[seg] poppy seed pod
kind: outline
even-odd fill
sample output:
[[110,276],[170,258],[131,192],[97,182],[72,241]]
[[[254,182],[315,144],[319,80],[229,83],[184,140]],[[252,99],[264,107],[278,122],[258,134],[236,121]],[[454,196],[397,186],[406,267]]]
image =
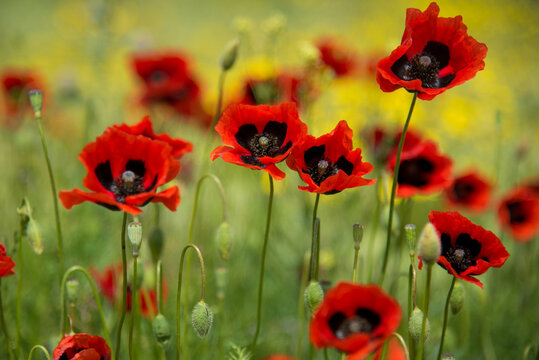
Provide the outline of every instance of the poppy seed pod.
[[354,246],[356,250],[359,250],[360,248],[360,244],[362,240],[364,231],[363,225],[359,223],[357,223],[353,225],[353,230]]
[[155,318],[152,324],[152,327],[155,338],[159,345],[163,347],[167,345],[169,340],[171,336],[171,332],[169,324],[167,320],[164,315],[158,314]]
[[460,281],[457,281],[454,286],[454,287],[450,300],[451,312],[455,315],[460,312],[463,306],[465,297],[465,291],[463,286]]
[[142,239],[142,224],[139,222],[130,222],[127,227],[127,231],[128,237],[131,243],[132,247],[133,256],[138,256],[138,253],[141,245]]
[[232,237],[229,224],[225,220],[217,230],[215,238],[216,243],[218,252],[221,259],[225,261],[229,260],[230,249],[231,247]]
[[192,314],[192,323],[193,327],[200,338],[203,338],[207,336],[211,329],[212,324],[213,320],[213,314],[211,310],[207,304],[202,300],[195,305]]
[[315,281],[311,281],[305,290],[304,297],[305,295],[305,301],[306,305],[311,312],[314,313],[322,302],[324,298],[324,293],[322,288],[319,282]]
[[[411,335],[417,343],[419,342],[421,337],[422,327],[424,315],[423,311],[417,307],[415,307],[410,317],[409,322],[409,331]],[[430,332],[430,325],[427,317],[426,321],[424,341],[426,342],[429,336]]]
[[227,45],[222,55],[220,60],[221,64],[221,67],[223,71],[227,71],[233,67],[237,58],[239,43],[238,39],[235,39],[230,42]]
[[33,90],[29,91],[29,97],[32,108],[36,117],[41,117],[41,113],[43,102],[43,94],[41,90]]
[[162,253],[164,242],[164,232],[160,227],[156,227],[151,230],[148,241],[152,258],[152,260],[155,264],[160,258]]
[[424,227],[419,239],[418,250],[420,256],[422,261],[429,265],[434,264],[437,260],[440,254],[441,248],[440,239],[436,230],[433,224],[429,222]]

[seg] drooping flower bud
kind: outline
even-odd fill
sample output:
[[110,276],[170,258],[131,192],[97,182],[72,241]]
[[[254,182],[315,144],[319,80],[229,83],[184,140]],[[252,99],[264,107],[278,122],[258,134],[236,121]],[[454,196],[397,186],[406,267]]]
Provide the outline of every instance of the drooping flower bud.
[[224,299],[227,284],[228,280],[228,269],[225,267],[217,267],[215,270],[215,280],[217,291],[217,298],[221,300]]
[[360,248],[360,244],[362,240],[364,231],[363,225],[359,223],[357,223],[353,225],[353,230],[354,246],[356,250],[359,250]]
[[[420,341],[422,329],[422,325],[424,316],[422,310],[417,307],[415,307],[410,317],[409,322],[409,331],[411,335],[417,343]],[[430,332],[430,325],[427,317],[426,322],[424,341],[426,342],[429,336]]]
[[195,305],[192,314],[192,324],[197,334],[201,338],[206,337],[211,329],[213,319],[213,314],[211,310],[207,304],[202,300]]
[[230,250],[232,241],[232,236],[229,224],[225,220],[217,230],[215,238],[216,243],[218,252],[221,259],[225,261],[229,259]]
[[152,260],[155,264],[160,258],[162,253],[164,242],[164,232],[160,227],[156,227],[151,230],[148,241],[152,258]]
[[130,222],[127,227],[127,231],[128,237],[131,243],[132,247],[133,256],[138,256],[138,255],[142,240],[142,224],[139,222]]
[[67,299],[69,303],[76,303],[78,299],[79,289],[79,285],[80,285],[78,280],[73,278],[74,279],[68,279],[66,282],[66,291]]
[[158,314],[155,318],[152,324],[153,333],[157,342],[160,346],[165,347],[168,343],[171,336],[171,332],[169,324],[167,320],[164,315]]
[[223,71],[227,71],[232,68],[237,58],[239,43],[238,39],[235,39],[230,42],[227,45],[221,57],[221,67]]
[[455,315],[460,312],[463,306],[465,297],[465,290],[461,282],[460,281],[456,281],[450,300],[451,312]]
[[29,99],[35,115],[35,117],[41,117],[41,113],[43,102],[43,95],[41,90],[33,90],[29,91]]
[[407,241],[410,255],[413,259],[415,256],[416,236],[416,226],[412,224],[406,224],[404,227],[406,241]]
[[313,313],[315,312],[318,307],[322,302],[324,297],[324,293],[322,288],[319,282],[315,281],[311,281],[305,290],[304,297],[305,295],[305,302],[308,309]]
[[420,256],[423,262],[429,265],[434,264],[437,260],[440,254],[441,248],[440,239],[437,232],[435,227],[431,223],[427,223],[423,229],[419,239],[418,250]]

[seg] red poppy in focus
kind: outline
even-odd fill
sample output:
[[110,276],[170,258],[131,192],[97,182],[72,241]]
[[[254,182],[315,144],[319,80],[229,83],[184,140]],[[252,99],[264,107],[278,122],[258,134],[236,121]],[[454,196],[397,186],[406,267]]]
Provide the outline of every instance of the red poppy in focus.
[[7,253],[3,244],[0,243],[0,278],[15,274],[14,273],[14,270],[15,264],[10,256],[7,256]]
[[290,153],[292,146],[305,136],[308,128],[299,118],[295,103],[283,103],[277,106],[261,105],[254,106],[238,104],[233,104],[227,107],[215,128],[220,135],[224,144],[230,146],[220,146],[213,150],[210,156],[212,161],[219,157],[228,162],[253,169],[260,169],[268,172],[274,179],[281,180],[286,176],[275,164],[284,160]]
[[332,69],[336,76],[337,77],[341,77],[353,74],[354,72],[358,70],[358,61],[356,55],[351,51],[340,44],[335,39],[325,38],[318,41],[316,45],[319,50],[322,63],[326,66]]
[[185,153],[193,151],[193,144],[178,138],[173,140],[167,133],[159,134],[154,134],[153,125],[149,116],[145,116],[140,122],[134,125],[130,126],[126,124],[118,125],[114,125],[113,127],[121,131],[134,135],[142,135],[152,140],[163,141],[172,147],[171,155],[176,159],[179,160]]
[[445,193],[447,201],[451,206],[461,206],[473,211],[479,212],[485,210],[490,203],[491,195],[491,185],[485,178],[476,172],[471,171],[455,178],[450,186],[446,189]]
[[197,118],[208,126],[212,118],[204,112],[201,103],[201,92],[196,80],[190,68],[189,61],[185,55],[177,53],[170,53],[168,54],[155,54],[137,55],[133,57],[133,66],[136,73],[143,82],[145,86],[141,95],[141,102],[146,105],[155,104],[164,104],[172,108],[178,113],[185,116]]
[[244,92],[239,103],[247,105],[277,105],[284,102],[293,102],[299,107],[301,103],[311,92],[308,84],[306,80],[303,76],[289,72],[282,72],[276,76],[264,79],[251,79],[247,80],[244,86]]
[[358,360],[363,359],[384,343],[391,334],[397,330],[401,319],[401,310],[397,301],[388,296],[378,287],[374,285],[366,286],[342,282],[327,293],[322,303],[312,318],[310,325],[310,340],[317,348],[328,347],[333,347],[348,354],[347,360]]
[[462,21],[462,16],[451,18],[438,17],[439,11],[438,5],[433,1],[425,12],[411,8],[407,9],[406,24],[401,44],[391,55],[379,61],[377,70],[377,80],[382,90],[388,93],[402,87],[413,92],[418,92],[418,98],[425,100],[430,100],[448,89],[461,84],[473,78],[478,71],[483,70],[485,65],[483,60],[487,53],[487,45],[478,42],[472,37],[467,34],[467,28]]
[[67,209],[86,201],[91,201],[112,210],[121,210],[134,215],[141,213],[140,207],[150,202],[160,202],[174,212],[181,201],[177,185],[157,193],[157,188],[174,179],[180,168],[180,163],[171,157],[172,148],[166,143],[162,141],[154,141],[142,135],[135,136],[113,128],[108,128],[96,141],[87,145],[78,157],[87,169],[87,174],[82,184],[92,192],[85,192],[79,189],[74,189],[70,191],[61,191],[59,195],[61,201]]
[[31,108],[28,98],[28,92],[33,89],[41,88],[40,82],[36,76],[32,72],[21,70],[5,70],[2,75],[2,88],[4,95],[4,100],[6,111],[6,125],[12,128],[18,127],[19,123],[16,118],[21,116],[24,111]]
[[[418,194],[426,195],[443,189],[450,185],[451,181],[452,161],[451,159],[439,153],[437,146],[433,141],[421,141],[414,146],[407,146],[408,134],[405,141],[405,146],[401,155],[400,167],[397,181],[398,183],[397,196],[404,197],[409,197]],[[396,154],[392,154],[388,165],[391,172],[394,170],[396,161]]]
[[[439,257],[437,263],[448,271],[452,275],[460,279],[468,281],[483,288],[482,283],[473,276],[482,274],[487,271],[490,267],[501,267],[507,259],[509,255],[499,238],[490,231],[486,230],[480,226],[475,224],[457,212],[446,212],[432,211],[429,215],[429,221],[434,225],[441,239],[441,252]],[[421,270],[422,264],[420,261],[419,267]]]
[[506,194],[501,201],[498,207],[498,218],[502,227],[508,229],[515,240],[519,242],[528,242],[539,233],[539,194],[535,192],[533,187],[528,186],[526,187],[517,187]]
[[69,336],[63,338],[53,352],[53,360],[111,360],[111,350],[104,339],[98,336],[92,336],[84,333],[80,333]]
[[294,146],[290,156],[286,159],[287,164],[292,170],[297,171],[300,177],[309,186],[299,186],[300,190],[329,195],[337,193],[347,188],[374,184],[377,180],[364,179],[363,176],[371,172],[373,167],[370,163],[362,162],[361,149],[358,148],[354,150],[352,141],[353,133],[345,120],[339,122],[335,129],[329,133],[317,138],[308,134]]

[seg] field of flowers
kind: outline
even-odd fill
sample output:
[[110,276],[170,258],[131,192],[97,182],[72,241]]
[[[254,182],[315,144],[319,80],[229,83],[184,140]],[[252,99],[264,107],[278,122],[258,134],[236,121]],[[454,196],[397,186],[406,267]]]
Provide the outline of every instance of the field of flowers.
[[3,0],[0,4],[0,158],[4,181],[0,197],[0,359],[76,360],[143,359],[305,360],[310,359],[539,359],[539,109],[538,56],[539,4],[535,1],[388,1],[384,2],[303,0],[252,2],[247,1]]

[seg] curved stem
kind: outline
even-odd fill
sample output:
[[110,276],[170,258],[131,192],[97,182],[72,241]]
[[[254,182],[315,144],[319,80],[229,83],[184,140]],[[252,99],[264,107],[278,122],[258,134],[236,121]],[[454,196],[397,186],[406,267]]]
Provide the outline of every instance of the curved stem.
[[47,166],[51,189],[54,207],[55,219],[57,235],[58,250],[59,272],[59,284],[62,280],[63,268],[63,240],[60,221],[58,206],[57,194],[56,187],[51,164],[50,161],[45,137],[41,122],[41,118],[40,114],[35,116],[37,122],[41,138],[42,147]]
[[426,325],[428,317],[429,308],[430,292],[431,281],[432,269],[432,264],[427,264],[427,278],[424,299],[424,307],[423,305],[424,311],[423,318],[421,335],[420,340],[418,346],[418,350],[416,358],[418,360],[423,360],[423,354],[425,338]]
[[5,342],[9,354],[10,360],[14,360],[15,359],[11,345],[11,343],[8,332],[4,317],[3,310],[2,296],[2,292],[1,281],[0,282],[0,321],[2,329],[3,330],[6,341]]
[[201,295],[201,299],[203,302],[205,295],[205,267],[204,262],[201,251],[196,245],[192,244],[187,244],[183,249],[181,253],[178,275],[177,295],[176,304],[177,340],[176,359],[180,359],[181,340],[180,321],[181,320],[180,313],[181,292],[182,286],[183,265],[186,252],[189,248],[191,248],[196,251],[200,263],[201,271],[201,288],[202,286]]
[[408,348],[404,339],[401,335],[395,332],[395,333],[392,334],[400,343],[405,353],[405,360],[410,360],[410,356]]
[[158,259],[157,265],[156,276],[157,280],[156,285],[157,287],[156,292],[158,297],[156,298],[158,299],[157,304],[157,312],[159,315],[162,311],[163,305],[163,282],[162,265],[162,261]]
[[[128,349],[129,359],[133,359],[133,349],[132,351],[133,336],[134,322],[137,311],[137,299],[138,295],[137,286],[137,260],[138,256],[133,254],[133,265],[132,263],[133,270],[132,277],[132,294],[131,301],[132,303],[131,308],[130,325],[128,341]],[[148,307],[151,307],[151,303],[147,301]]]
[[262,303],[263,284],[264,276],[264,272],[266,253],[269,235],[269,232],[271,220],[273,199],[274,191],[273,178],[268,173],[270,191],[269,196],[267,215],[265,232],[262,252],[259,279],[258,297],[257,304],[257,321],[255,334],[253,340],[251,347],[251,353],[255,354],[254,352],[256,345],[260,330]]
[[309,280],[312,280],[314,273],[314,262],[317,258],[318,248],[319,243],[317,243],[316,230],[315,230],[318,207],[321,194],[317,193],[313,209],[312,226],[312,235],[311,254],[309,266],[310,271],[309,274]]
[[391,192],[389,211],[386,245],[386,246],[380,279],[378,285],[381,287],[383,284],[387,267],[388,260],[391,242],[392,229],[394,206],[395,196],[398,179],[400,164],[401,155],[407,130],[413,111],[417,97],[418,92],[414,92],[413,98],[409,110],[408,115],[403,128],[399,142],[395,163],[393,180]]
[[444,343],[447,325],[448,319],[448,312],[449,308],[450,300],[456,281],[456,277],[453,277],[452,281],[446,300],[444,311],[444,318],[442,330],[441,340],[437,358],[439,360],[441,360]]
[[107,344],[110,344],[110,336],[106,324],[101,303],[97,289],[94,282],[92,278],[85,268],[77,265],[69,268],[65,273],[62,279],[61,288],[61,306],[62,310],[61,325],[61,332],[60,336],[63,337],[65,329],[67,317],[66,312],[66,294],[65,285],[70,275],[75,272],[81,272],[85,277],[90,285],[95,300],[98,308],[104,336]]
[[47,360],[52,360],[48,351],[44,346],[40,345],[35,345],[31,350],[28,357],[28,360],[32,360],[34,351],[39,349],[45,356]]
[[119,359],[120,348],[121,344],[121,331],[126,314],[127,304],[127,265],[126,254],[125,235],[127,219],[127,213],[124,211],[122,223],[121,240],[122,259],[123,273],[122,298],[122,310],[121,315],[117,329],[116,336],[116,346],[114,359]]

